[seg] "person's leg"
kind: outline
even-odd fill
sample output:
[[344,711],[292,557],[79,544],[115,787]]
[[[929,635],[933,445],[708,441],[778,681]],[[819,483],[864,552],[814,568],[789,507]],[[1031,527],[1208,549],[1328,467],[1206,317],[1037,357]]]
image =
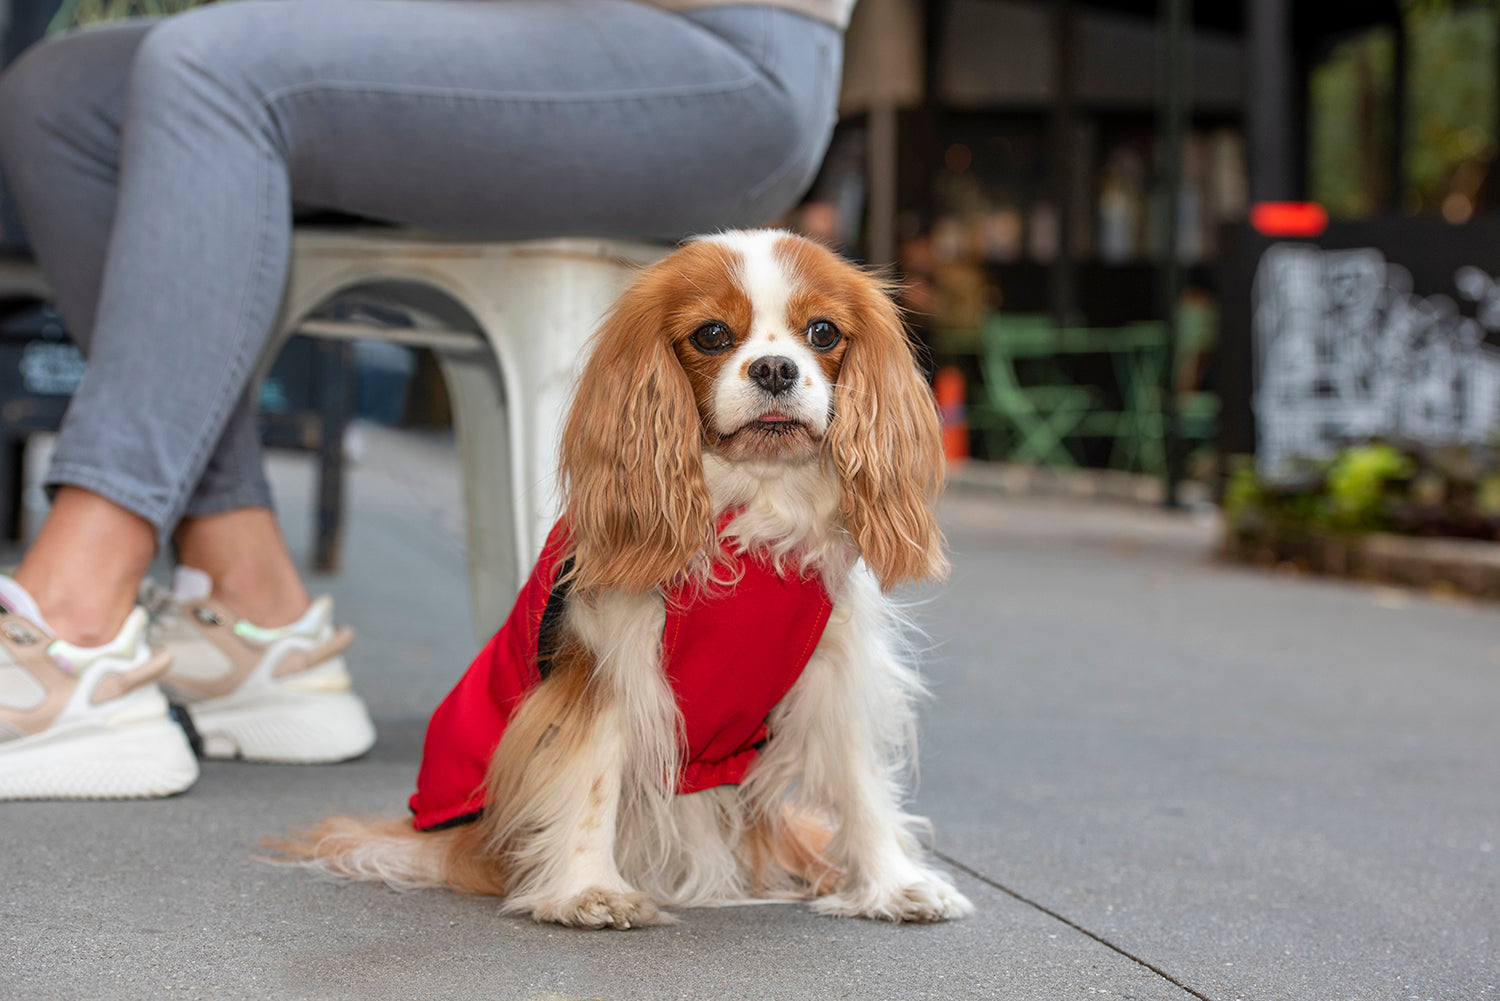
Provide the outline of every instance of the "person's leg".
[[131,72],[121,161],[119,202],[95,327],[91,366],[59,440],[51,481],[93,491],[165,528],[187,507],[220,441],[245,440],[244,385],[268,333],[285,273],[291,200],[426,226],[514,237],[570,233],[677,235],[703,227],[749,223],[785,205],[810,176],[831,126],[838,57],[836,32],[780,11],[732,7],[683,18],[629,2],[513,2],[247,0],[197,10],[161,23],[140,44]]
[[[100,646],[112,639],[134,605],[136,592],[155,554],[156,530],[149,522],[89,491],[64,486],[57,492],[42,530],[12,577],[28,591],[57,636],[84,647]],[[274,514],[265,507],[246,507],[182,522],[175,539],[182,563],[206,573],[213,582],[213,594],[253,623],[278,627],[295,621],[306,612],[311,601],[285,548]],[[76,558],[80,549],[96,555],[86,562]]]
[[[0,701],[0,798],[162,795],[190,785],[197,771],[178,728],[169,721],[155,684],[165,660],[152,660],[141,615],[130,613],[157,542],[158,526],[98,493],[65,484],[57,490],[51,512],[12,581],[0,578],[0,613],[6,636],[55,635],[64,642],[0,649],[0,667],[47,696],[39,703],[13,684]],[[316,693],[251,691],[235,705],[200,704],[195,710],[215,722],[204,734],[211,753],[303,761],[335,760],[362,752],[373,738],[368,719],[329,641],[346,642],[329,622],[327,601],[312,608],[272,514],[259,456],[253,389],[247,389],[201,478],[176,536],[180,556],[208,573],[216,603],[261,626],[296,628],[256,632],[248,642],[226,626],[217,639],[236,659],[235,679],[275,653],[260,653],[267,641],[284,655],[289,649],[332,651],[303,676]],[[19,193],[33,245],[76,341],[90,355],[97,300],[115,208],[127,84],[138,47],[153,23],[127,22],[79,32],[34,48],[4,79],[0,92],[0,153]],[[152,600],[163,632],[151,631],[173,653],[171,682],[185,670],[201,692],[220,671],[212,641],[172,629],[168,607]],[[157,347],[165,363],[191,346],[166,339]],[[241,707],[252,696],[265,702],[266,712],[248,720]],[[253,741],[263,719],[274,725],[273,737]],[[80,702],[79,688],[93,694]]]
[[283,540],[275,515],[268,507],[245,506],[202,517],[184,518],[173,537],[181,564],[206,573],[213,583],[213,594],[247,620],[261,626],[274,627],[290,624],[305,614],[311,601]]
[[56,304],[75,342],[87,354],[115,208],[120,134],[124,113],[126,83],[138,47],[154,22],[135,21],[104,25],[31,46],[0,78],[0,162],[15,193],[32,251],[49,280]]
[[[18,196],[34,253],[52,283],[56,302],[81,350],[88,354],[115,203],[127,81],[139,45],[155,21],[129,21],[92,28],[34,47],[6,75],[0,91],[0,159]],[[255,621],[274,626],[291,622],[307,610],[307,596],[269,512],[270,496],[260,465],[252,394],[247,392],[201,479],[176,540],[186,562],[219,573],[232,552],[245,559],[220,585],[228,600]],[[16,578],[32,592],[58,636],[83,645],[103,643],[113,636],[134,602],[136,588],[153,552],[155,529],[134,512],[82,488],[64,487]],[[79,560],[76,548],[84,542],[91,558]]]
[[14,577],[35,600],[48,625],[58,637],[85,648],[103,645],[113,639],[134,605],[137,590],[155,554],[156,528],[139,516],[89,491],[65,487],[57,492],[45,523]]
[[[202,494],[219,459],[230,472],[249,449],[247,383],[273,322],[286,272],[292,200],[400,222],[500,237],[578,234],[664,236],[758,221],[785,207],[812,176],[832,126],[838,67],[838,32],[783,11],[733,6],[678,16],[626,0],[521,0],[500,5],[428,0],[245,0],[201,9],[161,22],[142,39],[132,62],[122,122],[117,196],[90,342],[90,367],[59,438],[50,481],[68,493],[81,490],[164,531],[189,512],[182,539],[211,556],[239,521],[255,533],[275,524],[234,514],[243,476],[227,475],[218,496]],[[61,589],[49,576],[97,557],[63,519],[21,574],[46,594]],[[113,578],[71,575],[77,587],[114,588]]]

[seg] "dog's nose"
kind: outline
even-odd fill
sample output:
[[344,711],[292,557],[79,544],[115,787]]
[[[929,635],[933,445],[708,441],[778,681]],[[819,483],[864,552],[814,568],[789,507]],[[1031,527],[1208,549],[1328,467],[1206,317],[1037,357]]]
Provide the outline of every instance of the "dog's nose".
[[772,395],[778,395],[793,387],[797,381],[798,369],[794,361],[782,356],[764,356],[751,363],[747,374],[753,381]]

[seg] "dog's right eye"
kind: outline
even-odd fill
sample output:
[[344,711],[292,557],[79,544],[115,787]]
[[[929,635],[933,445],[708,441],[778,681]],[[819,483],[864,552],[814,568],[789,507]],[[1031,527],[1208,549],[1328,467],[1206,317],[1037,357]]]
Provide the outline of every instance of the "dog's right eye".
[[699,327],[692,335],[690,339],[699,350],[709,354],[719,353],[731,347],[733,343],[733,337],[729,329],[724,324],[717,322],[710,322]]

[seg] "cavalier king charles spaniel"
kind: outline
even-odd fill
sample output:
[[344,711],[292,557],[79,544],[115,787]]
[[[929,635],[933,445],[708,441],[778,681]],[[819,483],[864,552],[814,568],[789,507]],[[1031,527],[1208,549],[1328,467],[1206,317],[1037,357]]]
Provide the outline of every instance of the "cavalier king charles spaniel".
[[503,910],[571,926],[627,928],[668,920],[659,905],[696,906],[759,898],[809,899],[816,912],[920,923],[960,917],[973,906],[925,856],[918,837],[926,821],[904,812],[905,781],[914,764],[915,702],[922,691],[891,589],[944,576],[947,566],[933,508],[945,474],[937,415],[895,305],[881,281],[815,243],[781,231],[741,231],[696,239],[642,273],[609,313],[591,348],[560,442],[563,514],[508,621],[432,718],[410,820],[374,822],[335,817],[281,846],[291,858],[324,871],[399,887],[437,886],[504,897]]

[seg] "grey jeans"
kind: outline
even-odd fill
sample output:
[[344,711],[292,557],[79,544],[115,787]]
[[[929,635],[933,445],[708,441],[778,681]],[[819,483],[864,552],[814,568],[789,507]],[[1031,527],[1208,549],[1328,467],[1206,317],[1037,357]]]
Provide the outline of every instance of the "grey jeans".
[[790,206],[812,180],[833,127],[843,43],[836,29],[779,9],[744,4],[676,14],[624,0],[232,0],[159,21],[128,22],[73,31],[29,50],[0,81],[0,156],[36,253],[89,364],[59,435],[49,482],[85,487],[143,516],[165,534],[182,517],[271,504],[256,437],[252,370],[268,339],[286,276],[294,205],[492,238],[591,235],[676,238],[692,232],[760,223]]

